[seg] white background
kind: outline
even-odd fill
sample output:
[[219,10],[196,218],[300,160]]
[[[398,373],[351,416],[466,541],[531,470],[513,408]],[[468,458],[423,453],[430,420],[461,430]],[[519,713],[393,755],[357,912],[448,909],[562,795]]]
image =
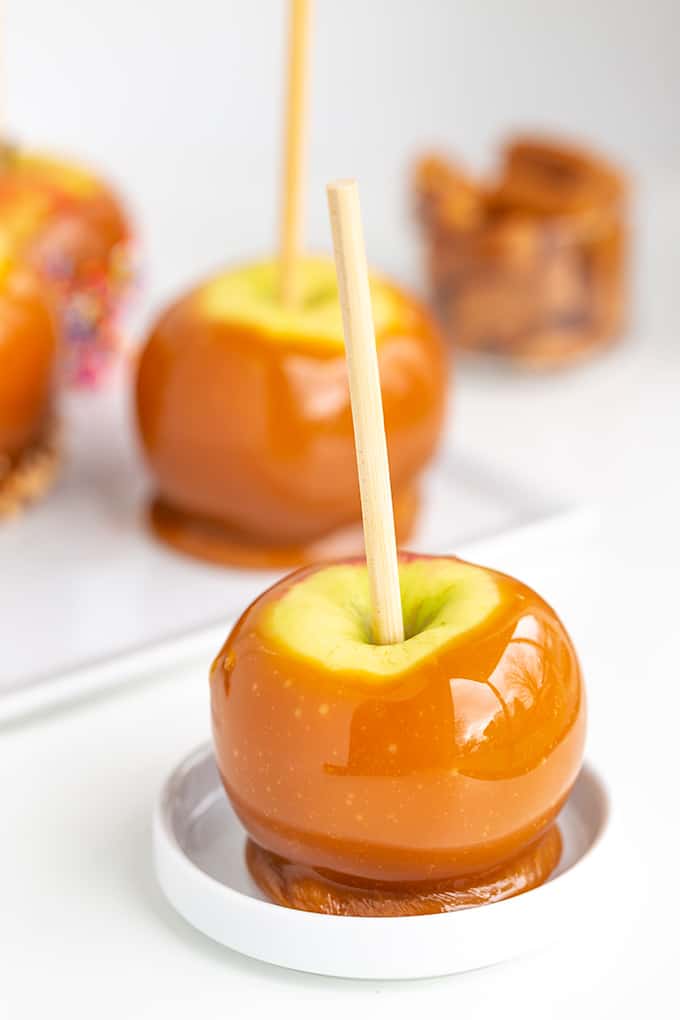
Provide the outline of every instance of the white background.
[[[408,216],[407,174],[414,155],[435,144],[461,155],[474,167],[488,166],[498,140],[518,126],[559,129],[600,146],[635,172],[672,170],[680,164],[680,132],[678,128],[680,9],[675,0],[511,0],[316,0],[313,60],[308,212],[310,245],[328,246],[324,185],[332,177],[355,176],[360,179],[369,248],[388,270],[410,268],[413,248]],[[4,0],[7,37],[5,108],[11,129],[23,140],[85,156],[109,172],[133,202],[143,232],[152,290],[164,297],[219,263],[270,250],[276,237],[284,15],[284,0],[67,0]]]
[[[541,1017],[672,1015],[677,1010],[678,662],[680,317],[676,309],[678,239],[680,235],[679,10],[674,2],[471,2],[324,0],[316,11],[308,238],[315,246],[328,246],[322,183],[331,175],[360,177],[371,260],[416,280],[417,252],[408,218],[406,172],[419,148],[439,142],[479,166],[489,162],[496,138],[516,126],[552,126],[598,143],[628,166],[637,185],[636,315],[626,345],[584,369],[542,379],[468,367],[459,376],[450,442],[519,472],[529,469],[540,484],[603,506],[603,537],[578,568],[597,592],[591,627],[579,628],[591,703],[589,753],[607,772],[620,821],[617,855],[624,863],[567,945],[532,959],[452,979],[394,985],[332,981],[276,971],[221,950],[188,929],[163,902],[152,877],[148,844],[150,809],[163,775],[208,732],[204,668],[0,732],[2,803],[0,867],[0,1015],[97,1017],[314,1016],[387,1009],[396,1017],[427,1010],[476,1016]],[[219,262],[267,250],[274,238],[283,5],[269,0],[185,3],[6,0],[6,107],[9,124],[25,141],[78,153],[109,169],[138,211],[150,285],[141,312]],[[555,550],[555,568],[566,577],[577,567],[568,550]],[[26,640],[40,640],[28,621]]]

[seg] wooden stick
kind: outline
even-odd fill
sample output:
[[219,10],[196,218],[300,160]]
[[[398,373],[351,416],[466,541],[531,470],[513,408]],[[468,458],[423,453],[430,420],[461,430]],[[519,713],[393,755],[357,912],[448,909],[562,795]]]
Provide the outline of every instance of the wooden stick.
[[309,42],[310,0],[290,0],[290,20],[288,54],[288,77],[285,128],[280,249],[280,298],[284,305],[290,306],[296,303],[298,296],[298,276],[297,269],[301,247],[304,180],[304,150],[306,134],[307,106],[307,73]]
[[364,538],[372,601],[374,639],[379,644],[397,643],[405,640],[399,581],[397,550],[379,370],[358,189],[356,180],[329,183],[327,191],[340,300],[342,311],[362,511]]

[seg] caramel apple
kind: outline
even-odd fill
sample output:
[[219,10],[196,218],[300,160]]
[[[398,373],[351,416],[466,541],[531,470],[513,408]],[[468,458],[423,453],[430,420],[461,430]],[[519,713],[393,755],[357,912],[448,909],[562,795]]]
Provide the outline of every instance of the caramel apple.
[[[191,290],[160,316],[140,354],[136,391],[138,428],[157,492],[150,517],[156,534],[183,551],[220,563],[275,566],[296,565],[338,552],[355,552],[362,548],[359,495],[340,306],[333,263],[330,259],[301,257],[297,269],[299,300],[286,307],[279,298],[279,265],[273,260],[227,271]],[[422,305],[385,278],[372,275],[371,286],[398,534],[403,541],[415,517],[419,476],[434,451],[441,429],[446,385],[445,357],[438,330]]]
[[0,258],[0,517],[8,516],[42,493],[54,476],[57,459],[53,399],[58,344],[56,327],[41,285],[32,272],[7,255]]
[[322,913],[374,916],[439,913],[509,898],[545,882],[560,860],[561,838],[555,820],[577,777],[584,749],[585,703],[580,669],[571,641],[556,614],[533,590],[509,576],[450,557],[398,554],[389,503],[390,484],[373,318],[379,320],[375,296],[371,302],[356,181],[333,181],[327,189],[344,324],[361,493],[366,558],[306,567],[279,582],[252,603],[233,629],[211,669],[212,720],[217,763],[227,795],[249,836],[246,857],[252,877],[267,896],[283,906]]
[[246,857],[253,877],[268,897],[283,905],[322,913],[372,915],[435,913],[491,902],[521,893],[545,881],[560,859],[561,841],[556,818],[575,781],[582,760],[586,712],[581,672],[572,643],[556,614],[536,593],[516,579],[454,558],[401,554],[398,565],[405,640],[383,645],[374,643],[368,572],[364,562],[350,561],[311,567],[293,573],[260,596],[243,614],[214,662],[211,673],[212,721],[218,766],[227,795],[250,837]]
[[110,361],[118,343],[117,321],[121,305],[130,281],[130,229],[119,201],[107,185],[89,171],[73,163],[18,149],[5,148],[0,166],[0,233],[3,243],[37,271],[55,304],[63,342],[63,370],[70,381],[85,383],[94,381]]

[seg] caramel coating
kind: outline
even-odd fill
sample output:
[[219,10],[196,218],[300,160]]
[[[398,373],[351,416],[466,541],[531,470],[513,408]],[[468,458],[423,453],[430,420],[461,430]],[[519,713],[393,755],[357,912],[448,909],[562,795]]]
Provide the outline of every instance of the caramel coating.
[[57,358],[57,341],[55,325],[43,293],[35,277],[26,268],[5,264],[0,270],[0,458],[11,465],[21,454],[42,439],[51,417]]
[[[388,890],[394,912],[416,912],[418,897],[492,887],[509,896],[543,880],[557,861],[555,837],[547,835],[576,778],[583,754],[586,711],[581,672],[572,643],[554,611],[533,591],[517,580],[489,571],[501,596],[497,606],[483,622],[447,643],[419,664],[388,679],[324,668],[271,639],[262,625],[270,606],[293,586],[321,568],[311,567],[291,575],[260,596],[244,613],[215,661],[211,673],[212,720],[218,766],[227,794],[253,842],[263,850],[253,870],[269,893],[304,909],[324,909],[323,902],[337,903],[343,887]],[[334,883],[331,901],[308,882]],[[455,898],[438,897],[445,910],[455,908]]]
[[[254,326],[205,315],[199,300],[200,287],[173,304],[156,324],[142,352],[137,375],[137,419],[144,450],[158,495],[153,521],[184,531],[184,549],[225,562],[248,562],[248,554],[239,558],[237,544],[262,548],[262,562],[267,563],[267,549],[272,550],[272,563],[300,561],[305,547],[361,520],[347,374],[343,348],[320,337],[272,336]],[[446,385],[445,355],[438,331],[423,307],[393,286],[390,294],[398,307],[398,321],[377,336],[385,416],[395,502],[399,502],[432,455],[440,433]],[[219,531],[227,533],[226,550],[210,555],[211,541],[219,546]]]

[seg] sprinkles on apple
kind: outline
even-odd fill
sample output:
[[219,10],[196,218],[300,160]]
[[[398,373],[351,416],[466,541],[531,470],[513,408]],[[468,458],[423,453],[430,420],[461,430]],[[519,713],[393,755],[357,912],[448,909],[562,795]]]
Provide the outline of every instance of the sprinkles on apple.
[[0,155],[0,237],[3,243],[36,272],[55,310],[61,341],[60,368],[62,377],[72,384],[90,386],[100,381],[111,366],[121,344],[120,317],[133,277],[131,229],[120,201],[110,188],[90,170],[72,162],[6,145]]

